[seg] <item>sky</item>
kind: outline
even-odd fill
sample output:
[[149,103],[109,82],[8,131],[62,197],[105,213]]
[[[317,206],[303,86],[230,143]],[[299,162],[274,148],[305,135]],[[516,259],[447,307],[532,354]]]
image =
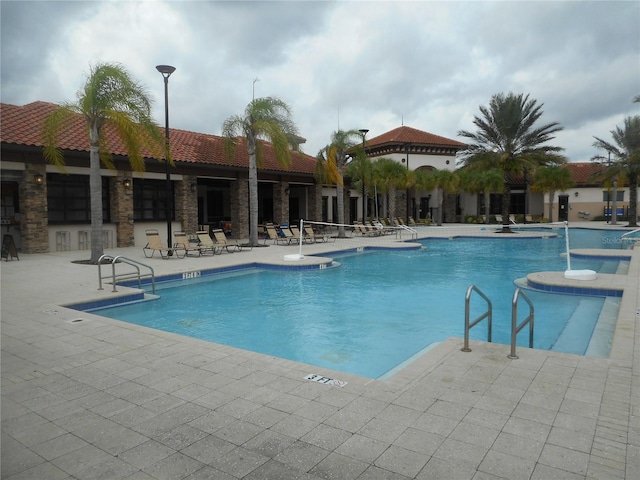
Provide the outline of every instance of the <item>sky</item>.
[[543,106],[540,125],[557,121],[563,128],[549,144],[562,147],[569,162],[587,161],[604,152],[593,149],[594,136],[612,141],[611,133],[627,116],[640,114],[640,103],[631,103],[640,92],[640,1],[235,1],[180,0],[1,1],[0,101],[18,106],[38,101],[58,103],[75,100],[93,64],[118,62],[147,89],[154,103],[153,119],[164,126],[164,82],[155,65],[168,64],[177,68],[169,80],[169,119],[171,127],[219,136],[224,119],[242,114],[253,97],[277,96],[290,106],[301,136],[307,139],[302,151],[313,156],[328,143],[334,130],[369,129],[368,139],[404,125],[460,141],[459,130],[476,131],[473,120],[496,93],[523,93]]

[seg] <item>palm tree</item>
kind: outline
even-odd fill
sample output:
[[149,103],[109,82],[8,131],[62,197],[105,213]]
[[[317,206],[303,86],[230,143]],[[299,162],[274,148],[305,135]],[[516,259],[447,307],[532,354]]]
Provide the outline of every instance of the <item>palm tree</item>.
[[535,192],[549,193],[549,204],[548,217],[550,222],[553,222],[553,209],[555,194],[556,191],[564,191],[574,186],[574,182],[572,178],[571,173],[568,169],[556,165],[552,165],[539,168],[534,172],[531,189]]
[[640,174],[640,115],[625,118],[624,123],[624,128],[616,127],[616,129],[611,131],[613,139],[613,143],[608,142],[596,137],[593,146],[604,150],[610,153],[613,158],[613,162],[611,167],[607,167],[607,170],[614,169],[618,172],[622,172],[626,177],[629,184],[630,193],[629,214],[629,227],[637,227],[637,196],[638,178]]
[[291,109],[286,103],[276,97],[266,97],[252,100],[247,106],[243,115],[234,115],[225,120],[222,127],[222,134],[225,139],[225,145],[228,157],[232,158],[235,151],[237,136],[242,135],[246,138],[247,150],[249,157],[249,170],[248,174],[249,186],[249,214],[250,218],[249,231],[249,243],[254,246],[258,244],[258,167],[261,161],[261,151],[259,139],[268,140],[273,146],[277,161],[284,166],[290,165],[291,161],[290,149],[298,150],[297,129],[291,118]]
[[362,192],[363,218],[363,222],[366,222],[368,215],[368,206],[369,190],[373,185],[373,163],[370,158],[366,156],[364,149],[359,144],[352,151],[351,161],[347,165],[346,176],[350,178],[353,184]]
[[379,192],[384,195],[388,195],[388,216],[392,218],[395,217],[396,190],[406,185],[406,181],[408,170],[398,162],[392,159],[383,157],[376,160],[373,164],[373,183]]
[[473,123],[479,129],[475,133],[463,130],[457,134],[469,139],[473,142],[461,151],[463,164],[499,168],[503,175],[503,203],[502,207],[503,223],[502,233],[510,233],[509,222],[511,194],[511,175],[533,170],[540,165],[557,164],[565,161],[564,157],[555,154],[563,149],[544,144],[554,138],[553,134],[561,130],[561,126],[555,122],[539,126],[535,125],[542,115],[542,104],[538,106],[536,100],[530,100],[528,95],[510,93],[506,95],[501,93],[493,96],[488,107],[480,106],[481,117],[475,116]]
[[43,126],[44,157],[51,163],[64,170],[65,163],[63,154],[58,145],[60,136],[76,115],[82,115],[87,122],[90,148],[90,171],[89,175],[91,224],[91,263],[95,264],[104,253],[103,242],[103,219],[101,162],[109,168],[113,169],[106,138],[103,134],[105,127],[114,130],[126,148],[131,166],[134,170],[143,171],[145,166],[142,151],[145,146],[162,158],[163,144],[161,132],[151,119],[151,101],[145,88],[134,80],[120,64],[101,63],[92,67],[83,88],[79,91],[77,103],[61,103],[47,118]]
[[346,171],[347,163],[347,151],[351,151],[360,144],[362,135],[358,130],[339,130],[333,132],[331,136],[331,143],[320,150],[317,156],[318,161],[317,168],[317,175],[324,184],[331,185],[336,184],[338,219],[338,238],[345,238],[346,236],[344,225],[345,223],[344,190],[344,178]]
[[444,205],[445,194],[454,192],[458,190],[460,184],[458,175],[452,171],[444,169],[439,170],[435,169],[432,174],[435,186],[438,190],[438,214],[437,225],[442,225],[444,217],[443,207]]
[[490,216],[490,196],[492,192],[500,191],[503,185],[503,174],[499,169],[493,168],[486,169],[464,168],[457,171],[461,182],[460,187],[465,190],[471,193],[478,193],[482,192],[484,197],[484,216],[488,223]]

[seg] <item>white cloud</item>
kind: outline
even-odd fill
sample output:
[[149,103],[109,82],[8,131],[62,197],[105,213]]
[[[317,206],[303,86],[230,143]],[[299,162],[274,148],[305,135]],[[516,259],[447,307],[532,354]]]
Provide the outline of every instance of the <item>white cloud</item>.
[[225,118],[242,112],[251,98],[254,78],[256,96],[277,95],[291,105],[301,134],[308,139],[304,150],[313,156],[329,139],[334,129],[370,128],[369,138],[403,124],[455,139],[459,129],[473,129],[472,119],[496,92],[526,93],[544,105],[543,122],[559,121],[565,128],[555,139],[572,161],[589,160],[593,135],[606,136],[626,115],[637,114],[639,105],[630,103],[633,96],[640,94],[639,29],[640,4],[636,2],[470,2],[442,1],[403,2],[155,1],[20,2],[2,1],[2,101],[10,103],[73,100],[91,64],[100,61],[119,61],[148,88],[156,102],[156,120],[163,120],[163,82],[154,65],[168,62],[178,68],[170,80],[170,113],[172,127],[217,134]]

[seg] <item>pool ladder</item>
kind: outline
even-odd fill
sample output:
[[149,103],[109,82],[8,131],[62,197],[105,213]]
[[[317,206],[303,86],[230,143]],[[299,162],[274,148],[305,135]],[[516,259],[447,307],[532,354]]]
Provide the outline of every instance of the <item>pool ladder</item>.
[[[465,316],[464,341],[463,352],[471,352],[469,345],[469,330],[486,318],[488,319],[487,338],[487,342],[492,343],[492,302],[481,290],[472,284],[468,289],[465,296]],[[516,338],[518,333],[527,325],[529,325],[529,348],[533,348],[534,326],[534,307],[532,302],[522,290],[518,288],[515,292],[512,301],[511,349],[508,358],[513,359],[519,358],[516,354]],[[476,292],[487,304],[487,310],[471,322],[470,319],[470,300],[473,292]],[[529,306],[529,314],[519,325],[517,321],[518,301],[521,296]]]
[[[117,280],[137,279],[139,288],[142,289],[142,278],[151,278],[152,292],[155,295],[155,276],[153,268],[151,266],[123,256],[118,256],[114,257],[110,255],[105,254],[100,257],[98,264],[99,290],[103,290],[103,279],[112,278],[113,292],[117,292],[116,285]],[[116,275],[116,264],[123,263],[134,267],[137,271],[122,273]],[[103,260],[111,261],[112,271],[111,275],[102,276],[101,268]],[[143,274],[141,272],[140,267],[143,267],[149,270],[149,273]]]

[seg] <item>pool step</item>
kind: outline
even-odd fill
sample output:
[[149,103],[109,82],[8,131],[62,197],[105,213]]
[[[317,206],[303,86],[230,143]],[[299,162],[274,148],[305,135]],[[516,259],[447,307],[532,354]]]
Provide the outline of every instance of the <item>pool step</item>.
[[620,303],[620,299],[616,299],[607,297],[604,303],[588,347],[585,353],[586,356],[591,356],[603,358],[608,358],[609,356],[612,340],[616,326]]
[[585,340],[585,329],[592,333],[597,319],[587,322],[583,319],[589,318],[593,307],[592,301],[587,301],[581,300],[551,349],[553,351],[558,351],[566,353],[571,353],[580,355],[584,355],[588,345],[587,340]]

